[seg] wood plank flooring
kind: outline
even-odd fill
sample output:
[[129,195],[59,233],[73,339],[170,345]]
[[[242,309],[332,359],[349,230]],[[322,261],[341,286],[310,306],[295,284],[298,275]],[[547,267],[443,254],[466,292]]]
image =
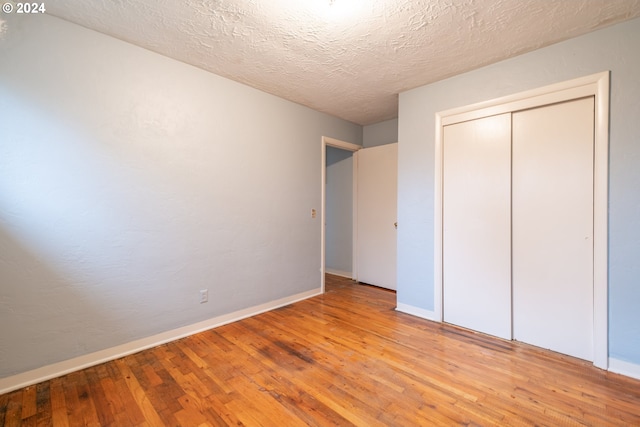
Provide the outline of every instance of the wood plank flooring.
[[450,326],[431,322],[394,311],[395,293],[328,275],[323,295],[168,344],[0,396],[0,425],[9,426],[306,426],[429,426],[470,425],[499,426],[640,426],[640,381],[602,371],[583,361],[519,343],[504,341]]

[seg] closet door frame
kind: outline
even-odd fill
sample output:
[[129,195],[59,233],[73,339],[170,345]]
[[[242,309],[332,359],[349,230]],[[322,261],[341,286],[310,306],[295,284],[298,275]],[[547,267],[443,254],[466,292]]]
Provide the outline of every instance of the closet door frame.
[[594,141],[594,204],[593,209],[594,231],[593,271],[594,285],[594,312],[593,319],[594,365],[602,369],[608,369],[608,237],[608,168],[609,124],[609,71],[595,74],[471,105],[436,113],[435,158],[435,192],[434,267],[434,308],[435,320],[443,322],[443,130],[444,126],[475,119],[568,101],[590,96],[594,97],[595,112]]

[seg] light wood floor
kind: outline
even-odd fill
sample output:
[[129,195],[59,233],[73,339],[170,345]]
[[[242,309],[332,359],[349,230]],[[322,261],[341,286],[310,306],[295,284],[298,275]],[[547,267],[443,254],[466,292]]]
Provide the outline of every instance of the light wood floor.
[[213,425],[279,426],[327,425],[392,426],[458,425],[507,426],[545,425],[640,426],[640,381],[599,370],[586,362],[514,342],[507,342],[395,312],[395,293],[327,275],[327,294],[130,356],[0,396],[0,425],[204,426]]

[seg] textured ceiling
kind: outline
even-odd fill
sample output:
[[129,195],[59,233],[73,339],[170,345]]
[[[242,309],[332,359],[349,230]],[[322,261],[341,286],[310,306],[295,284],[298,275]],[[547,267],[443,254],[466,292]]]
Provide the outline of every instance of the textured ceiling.
[[399,92],[429,83],[628,19],[640,16],[640,0],[197,0],[58,0],[46,3],[48,13],[312,108],[363,125],[397,117]]

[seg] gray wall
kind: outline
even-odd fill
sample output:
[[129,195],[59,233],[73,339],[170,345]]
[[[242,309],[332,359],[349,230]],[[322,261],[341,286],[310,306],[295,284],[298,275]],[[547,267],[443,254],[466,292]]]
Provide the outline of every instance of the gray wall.
[[434,245],[434,161],[435,113],[441,111],[611,69],[609,208],[609,345],[610,357],[631,363],[640,364],[640,239],[640,20],[636,19],[551,46],[439,82],[399,94],[399,221],[402,225],[398,231],[398,302],[427,310],[433,310],[434,282],[433,267]]
[[398,142],[398,118],[385,121],[363,127],[363,147],[367,148],[382,145],[390,144]]
[[[311,217],[311,209],[320,210],[321,135],[361,144],[362,128],[50,16],[23,16],[5,15],[8,31],[0,42],[0,328],[0,378],[310,290],[320,287],[320,221]],[[209,304],[199,304],[199,289],[209,288]]]
[[325,218],[326,222],[325,239],[325,267],[327,271],[352,277],[353,225],[353,153],[332,147],[327,147],[326,158],[326,193]]

